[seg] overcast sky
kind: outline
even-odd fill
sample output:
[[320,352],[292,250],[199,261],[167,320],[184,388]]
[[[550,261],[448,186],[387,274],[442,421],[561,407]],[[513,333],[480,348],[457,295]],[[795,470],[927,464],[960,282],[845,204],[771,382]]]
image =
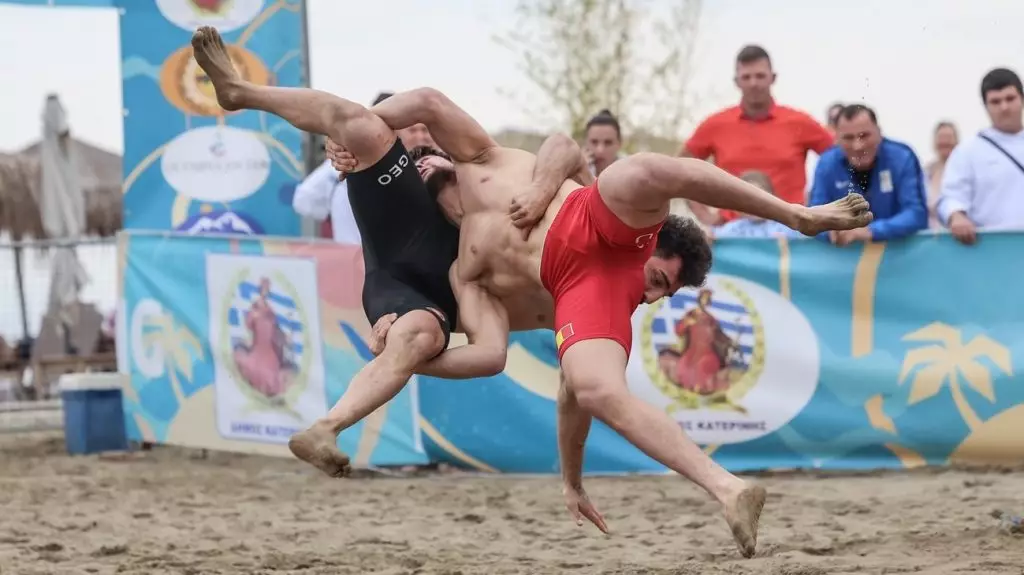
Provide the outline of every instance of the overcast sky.
[[[878,110],[883,129],[889,136],[909,142],[927,161],[931,127],[940,119],[952,119],[967,133],[986,125],[978,91],[980,77],[993,66],[1008,66],[1024,73],[1024,2],[1009,0],[931,0],[927,2],[864,0],[855,3],[826,0],[778,0],[769,3],[744,0],[705,0],[694,92],[701,94],[700,113],[735,103],[737,95],[731,84],[732,58],[743,43],[760,43],[770,51],[779,75],[776,93],[779,102],[805,109],[820,118],[832,100],[864,100]],[[469,0],[377,0],[368,2],[309,1],[312,85],[366,103],[381,89],[403,89],[430,84],[448,93],[493,131],[507,126],[543,128],[513,105],[498,90],[525,86],[514,56],[491,39],[512,23],[512,0],[482,3]],[[43,96],[52,91],[60,93],[77,136],[117,152],[122,148],[117,14],[112,10],[29,8],[0,5],[0,66],[6,81],[0,97],[0,150],[17,149],[38,137]]]

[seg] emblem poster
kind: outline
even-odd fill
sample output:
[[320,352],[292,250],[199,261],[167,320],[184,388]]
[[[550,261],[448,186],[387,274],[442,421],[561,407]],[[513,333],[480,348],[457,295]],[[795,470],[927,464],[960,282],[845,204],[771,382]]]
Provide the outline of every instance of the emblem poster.
[[293,433],[304,429],[327,411],[319,318],[316,265],[309,259],[226,254],[209,254],[206,258],[210,345],[214,362],[217,429],[224,438],[284,443]]

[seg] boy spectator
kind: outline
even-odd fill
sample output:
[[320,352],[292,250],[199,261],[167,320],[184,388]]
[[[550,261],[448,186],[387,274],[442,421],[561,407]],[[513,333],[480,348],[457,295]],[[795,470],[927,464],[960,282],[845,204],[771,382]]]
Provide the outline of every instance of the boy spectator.
[[[709,235],[709,239],[726,238],[769,238],[788,237],[792,238],[801,237],[801,234],[779,222],[767,220],[746,214],[739,214],[737,218],[722,225],[712,228]],[[770,194],[775,195],[770,179],[764,172],[756,171],[747,171],[740,175],[741,179],[758,187]]]

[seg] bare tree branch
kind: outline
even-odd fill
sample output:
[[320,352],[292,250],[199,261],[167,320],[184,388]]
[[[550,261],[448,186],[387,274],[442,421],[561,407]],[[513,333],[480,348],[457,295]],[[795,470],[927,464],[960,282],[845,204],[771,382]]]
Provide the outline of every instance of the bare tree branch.
[[539,109],[531,113],[534,117],[557,116],[557,128],[582,138],[587,119],[603,108],[619,116],[628,132],[641,138],[679,138],[681,129],[689,118],[693,55],[699,28],[702,0],[672,0],[667,14],[657,14],[649,0],[517,0],[516,21],[510,30],[495,39],[500,45],[516,53],[523,76],[542,96],[547,115]]

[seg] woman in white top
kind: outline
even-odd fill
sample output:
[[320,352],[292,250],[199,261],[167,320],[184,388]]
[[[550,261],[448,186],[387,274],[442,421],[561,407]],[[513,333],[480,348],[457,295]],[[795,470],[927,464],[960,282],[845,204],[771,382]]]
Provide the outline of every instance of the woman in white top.
[[933,145],[936,156],[934,160],[927,165],[925,169],[927,180],[927,203],[929,215],[929,229],[939,229],[943,226],[937,215],[936,208],[939,199],[943,174],[947,160],[959,141],[958,132],[954,124],[948,121],[944,121],[937,124],[933,136]]

